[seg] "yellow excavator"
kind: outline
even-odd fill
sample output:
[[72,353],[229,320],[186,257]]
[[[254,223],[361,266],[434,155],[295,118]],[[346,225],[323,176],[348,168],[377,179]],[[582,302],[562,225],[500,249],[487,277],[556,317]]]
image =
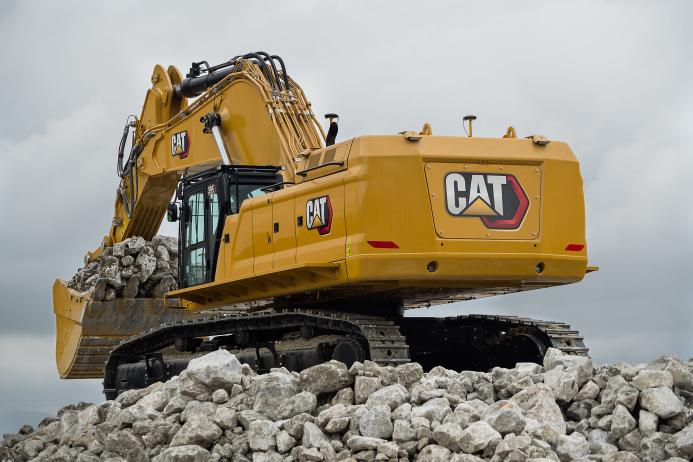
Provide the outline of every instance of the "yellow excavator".
[[94,301],[90,292],[78,292],[59,279],[53,285],[53,302],[57,323],[56,362],[61,378],[101,378],[107,398],[176,375],[195,354],[225,347],[258,369],[282,366],[295,371],[334,358],[349,364],[368,359],[387,366],[418,360],[425,367],[484,368],[524,361],[540,361],[549,346],[584,356],[588,351],[579,333],[566,324],[509,316],[464,315],[442,318],[403,317],[403,310],[578,282],[592,269],[587,261],[583,188],[578,162],[567,144],[538,136],[517,138],[513,126],[500,138],[472,137],[473,116],[464,117],[468,136],[433,136],[431,126],[391,135],[361,136],[337,143],[338,115],[326,114],[330,126],[325,134],[300,86],[291,78],[281,57],[255,51],[211,67],[206,61],[193,63],[185,79],[176,67],[155,65],[140,117],[126,123],[118,155],[119,185],[112,224],[99,249],[87,254],[85,262],[96,261],[104,250],[135,236],[152,240],[165,216],[178,224],[178,288],[159,298],[122,298]]

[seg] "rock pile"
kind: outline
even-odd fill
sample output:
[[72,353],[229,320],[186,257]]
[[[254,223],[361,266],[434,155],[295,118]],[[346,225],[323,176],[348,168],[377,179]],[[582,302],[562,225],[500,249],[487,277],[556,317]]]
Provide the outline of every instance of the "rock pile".
[[693,459],[693,361],[683,362],[673,357],[664,357],[645,365],[618,364],[594,366],[589,358],[566,355],[550,348],[543,365],[520,363],[513,369],[494,368],[491,372],[457,372],[437,367],[426,373],[415,363],[383,368],[371,362],[355,363],[350,369],[335,360],[294,374],[280,368],[259,376],[223,349],[191,361],[187,370],[168,382],[121,394],[116,400],[89,406],[78,406],[40,424],[38,430],[23,426],[18,435],[6,435],[0,450],[1,460],[154,461],[251,461],[255,462],[324,461],[455,461],[459,462],[500,461],[680,461]]
[[176,237],[156,236],[151,242],[139,237],[128,238],[110,247],[106,247],[96,260],[81,268],[68,283],[68,287],[81,292],[90,291],[92,301],[108,301],[118,298],[161,298],[167,291],[178,289],[178,245]]

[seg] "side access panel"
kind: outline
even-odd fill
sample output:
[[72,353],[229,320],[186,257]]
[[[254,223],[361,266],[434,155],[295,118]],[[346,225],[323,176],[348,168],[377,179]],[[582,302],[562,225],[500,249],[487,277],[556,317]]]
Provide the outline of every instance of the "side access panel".
[[295,201],[293,188],[287,188],[273,193],[272,204],[272,229],[274,244],[274,249],[273,268],[282,268],[296,263],[296,232]]
[[259,273],[272,269],[274,256],[274,239],[272,235],[272,204],[273,194],[271,193],[252,200],[252,207],[253,237],[254,256],[254,266],[253,273]]
[[346,229],[344,215],[345,203],[343,178],[344,172],[340,172],[297,185],[293,187],[295,193],[296,259],[296,263],[314,263],[333,262],[345,259]]

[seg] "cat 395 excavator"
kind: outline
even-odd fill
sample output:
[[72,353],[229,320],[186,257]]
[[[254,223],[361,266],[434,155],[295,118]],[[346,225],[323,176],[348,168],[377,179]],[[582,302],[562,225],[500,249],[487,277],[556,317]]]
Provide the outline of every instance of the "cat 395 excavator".
[[[577,282],[593,269],[587,265],[582,181],[578,162],[567,144],[537,136],[518,138],[511,126],[502,138],[472,137],[472,116],[465,117],[469,136],[434,136],[428,123],[421,130],[336,141],[338,117],[328,113],[329,130],[323,130],[301,88],[288,74],[282,58],[257,51],[211,67],[206,61],[194,63],[185,79],[176,67],[155,65],[140,117],[126,123],[117,163],[120,179],[112,224],[99,249],[84,257],[93,262],[104,249],[136,235],[151,240],[165,215],[179,224],[179,288],[160,298],[119,298],[108,301],[92,300],[89,292],[78,293],[58,278],[52,288],[57,325],[56,361],[61,378],[103,378],[106,397],[178,374],[192,357],[210,349],[227,348],[259,370],[280,366],[296,371],[333,358],[349,364],[368,359],[385,366],[417,361],[425,367],[476,368],[511,365],[518,361],[540,361],[549,346],[574,354],[587,354],[581,335],[566,324],[510,316],[404,317],[403,310]],[[130,135],[132,149],[124,153]]]

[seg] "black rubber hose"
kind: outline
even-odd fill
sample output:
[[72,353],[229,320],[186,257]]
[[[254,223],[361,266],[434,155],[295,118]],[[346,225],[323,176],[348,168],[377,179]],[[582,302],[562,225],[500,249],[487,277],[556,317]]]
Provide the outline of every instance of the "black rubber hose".
[[[267,77],[272,85],[273,80],[268,72],[270,72],[264,62],[264,60],[259,54],[255,53],[248,53],[243,55],[243,59],[248,59],[253,58],[257,60],[263,74]],[[279,89],[275,88],[273,84],[273,88],[279,91]]]
[[128,161],[124,167],[122,161],[123,160],[125,147],[130,130],[130,128],[134,126],[134,122],[127,122],[124,127],[123,133],[121,139],[118,150],[117,163],[117,172],[119,177],[123,177],[130,161],[128,157]]
[[272,55],[271,58],[278,61],[282,70],[282,75],[284,83],[285,89],[285,90],[289,91],[289,86],[288,77],[283,59],[277,55]]
[[268,62],[271,66],[273,73],[273,77],[276,84],[278,90],[281,91],[281,86],[278,71],[274,62],[269,54],[265,52],[259,51],[255,52],[264,58],[264,60]]

